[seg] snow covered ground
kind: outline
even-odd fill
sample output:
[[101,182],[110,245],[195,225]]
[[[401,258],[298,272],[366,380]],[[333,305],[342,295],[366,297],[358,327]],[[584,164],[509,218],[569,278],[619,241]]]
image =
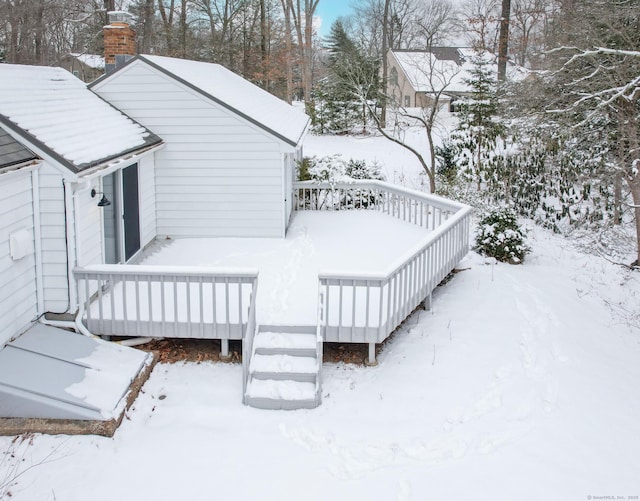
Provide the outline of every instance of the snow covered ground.
[[[98,501],[119,499],[180,500],[327,500],[537,500],[640,499],[640,326],[632,322],[640,304],[640,275],[578,250],[570,241],[533,227],[528,241],[534,250],[522,266],[495,264],[471,253],[451,281],[436,290],[432,311],[415,313],[385,346],[376,368],[325,363],[322,406],[312,411],[262,411],[241,405],[241,366],[232,364],[190,363],[157,366],[115,437],[36,436],[21,443],[0,437],[0,450],[14,452],[0,457],[0,487],[7,475],[25,471],[10,489],[14,500]],[[319,138],[317,148],[338,153],[341,141]],[[344,145],[345,157],[356,156],[352,146]]]

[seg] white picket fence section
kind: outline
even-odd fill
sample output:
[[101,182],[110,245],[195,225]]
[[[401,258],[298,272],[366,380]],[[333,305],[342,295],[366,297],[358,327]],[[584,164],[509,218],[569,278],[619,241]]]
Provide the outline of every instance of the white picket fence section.
[[378,181],[358,181],[351,183],[330,184],[326,183],[302,182],[294,185],[296,210],[348,210],[352,209],[375,210],[430,230],[425,239],[417,248],[408,249],[407,253],[386,270],[372,274],[319,273],[319,323],[324,341],[333,342],[357,342],[370,344],[370,362],[374,359],[374,346],[388,337],[421,302],[430,301],[432,291],[468,252],[471,208],[463,204]]
[[95,265],[74,270],[82,303],[85,325],[93,334],[110,336],[163,337],[216,339],[243,339],[246,329],[255,324],[255,301],[258,271],[249,269],[235,270],[213,270],[208,268],[131,265]]

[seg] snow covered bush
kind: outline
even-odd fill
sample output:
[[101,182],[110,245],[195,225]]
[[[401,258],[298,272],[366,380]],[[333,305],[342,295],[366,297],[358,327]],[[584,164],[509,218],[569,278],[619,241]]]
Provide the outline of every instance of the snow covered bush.
[[475,238],[476,250],[482,254],[488,256],[493,257],[500,261],[515,264],[521,263],[525,256],[530,250],[525,241],[525,231],[519,226],[515,212],[506,208],[499,208],[491,211],[479,222]]
[[366,179],[385,180],[379,165],[375,162],[369,164],[362,160],[351,159],[346,162],[340,154],[336,154],[318,158],[317,156],[309,157],[305,157],[298,165],[298,180],[305,181],[330,182],[328,183],[349,182],[359,179]]
[[[341,183],[352,183],[356,180],[364,180],[368,179],[385,180],[380,168],[376,162],[369,164],[365,161],[352,159],[345,161],[340,154],[321,157],[305,157],[298,165],[298,181],[328,182],[331,186],[331,190],[323,198],[323,202],[334,208],[366,208],[376,204],[376,195],[369,189],[362,190],[358,189],[336,190],[336,184]],[[305,204],[310,203],[310,194],[301,191],[299,197],[305,197]]]

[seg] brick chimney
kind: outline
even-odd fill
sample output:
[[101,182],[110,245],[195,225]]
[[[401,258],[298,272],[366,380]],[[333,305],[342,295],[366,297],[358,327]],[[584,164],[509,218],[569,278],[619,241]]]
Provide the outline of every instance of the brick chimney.
[[104,46],[105,64],[106,72],[108,73],[135,55],[136,49],[135,31],[130,26],[132,17],[129,13],[121,11],[113,11],[108,13],[109,21],[111,23],[103,28]]

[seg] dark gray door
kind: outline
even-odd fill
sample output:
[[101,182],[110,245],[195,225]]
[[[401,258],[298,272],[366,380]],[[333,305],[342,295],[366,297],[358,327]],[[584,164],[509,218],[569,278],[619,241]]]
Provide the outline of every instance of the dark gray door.
[[139,196],[138,195],[138,165],[134,164],[122,170],[123,202],[124,244],[125,252],[125,261],[129,260],[140,248]]

